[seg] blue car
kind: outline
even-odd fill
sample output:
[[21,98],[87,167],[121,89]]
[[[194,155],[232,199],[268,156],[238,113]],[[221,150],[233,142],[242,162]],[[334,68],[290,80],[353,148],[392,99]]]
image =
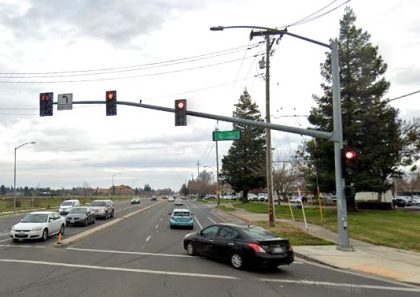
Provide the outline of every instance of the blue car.
[[187,209],[174,209],[170,214],[170,226],[171,230],[173,228],[180,227],[193,229],[193,219],[192,215],[194,215]]

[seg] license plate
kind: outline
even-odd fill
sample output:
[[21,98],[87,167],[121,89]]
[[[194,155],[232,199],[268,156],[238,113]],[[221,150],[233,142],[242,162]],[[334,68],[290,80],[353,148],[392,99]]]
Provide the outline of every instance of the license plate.
[[24,234],[15,234],[15,237],[24,238],[27,236]]
[[284,251],[282,247],[274,247],[273,249],[273,253],[283,253]]

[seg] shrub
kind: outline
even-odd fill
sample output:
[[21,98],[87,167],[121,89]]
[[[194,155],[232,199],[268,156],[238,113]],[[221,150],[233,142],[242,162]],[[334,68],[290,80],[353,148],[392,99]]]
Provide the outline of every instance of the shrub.
[[368,201],[357,201],[356,204],[358,209],[373,210],[393,210],[392,203],[388,202]]

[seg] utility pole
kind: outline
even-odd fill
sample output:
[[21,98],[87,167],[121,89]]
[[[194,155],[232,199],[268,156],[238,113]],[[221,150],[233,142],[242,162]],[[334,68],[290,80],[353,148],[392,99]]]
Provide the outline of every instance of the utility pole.
[[[273,190],[272,167],[272,161],[271,138],[271,129],[266,128],[266,172],[268,197],[268,206],[269,226],[274,228],[275,224],[274,212],[273,201]],[[266,90],[266,123],[271,123],[270,112],[270,52],[271,48],[270,39],[270,33],[267,32],[265,36],[266,42],[266,82],[265,86]]]
[[216,190],[217,202],[216,207],[218,208],[220,205],[220,193],[219,176],[219,165],[218,148],[218,141],[216,141]]
[[200,165],[200,161],[197,161],[196,166],[197,164],[197,171],[198,169],[197,174],[197,181],[199,181],[200,167],[201,163]]

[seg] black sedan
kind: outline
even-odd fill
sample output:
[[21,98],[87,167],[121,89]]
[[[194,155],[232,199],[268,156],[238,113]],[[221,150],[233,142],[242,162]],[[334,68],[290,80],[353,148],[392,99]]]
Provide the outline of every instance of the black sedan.
[[95,215],[91,207],[86,207],[80,206],[82,207],[75,207],[70,210],[66,217],[66,222],[67,226],[79,224],[86,226],[91,223],[95,223]]
[[292,247],[287,239],[279,238],[265,229],[252,225],[245,226],[232,224],[215,224],[207,227],[196,233],[191,233],[185,236],[184,241],[184,248],[190,256],[200,255],[229,261],[232,266],[237,269],[242,269],[249,266],[267,266],[273,268],[279,265],[286,265],[291,264],[294,260],[294,255]]

